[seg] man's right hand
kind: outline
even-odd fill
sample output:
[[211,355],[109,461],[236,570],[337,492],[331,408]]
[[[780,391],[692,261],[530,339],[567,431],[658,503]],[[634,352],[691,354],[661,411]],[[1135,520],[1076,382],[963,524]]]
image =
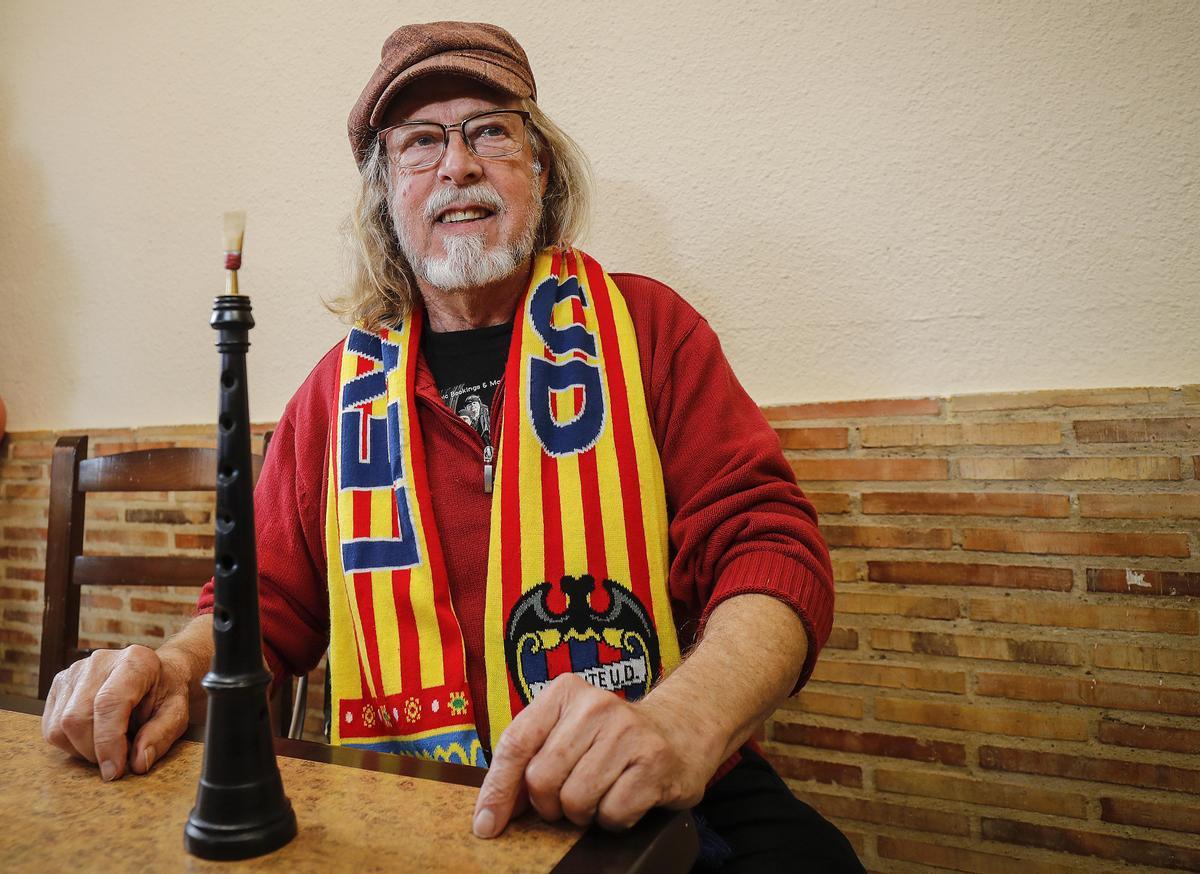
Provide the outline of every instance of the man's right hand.
[[[43,737],[55,747],[98,764],[104,781],[120,778],[129,770],[143,775],[188,727],[190,673],[182,663],[143,646],[133,645],[121,650],[99,650],[56,675],[45,703],[42,725]],[[127,739],[132,720],[137,729],[132,743]]]

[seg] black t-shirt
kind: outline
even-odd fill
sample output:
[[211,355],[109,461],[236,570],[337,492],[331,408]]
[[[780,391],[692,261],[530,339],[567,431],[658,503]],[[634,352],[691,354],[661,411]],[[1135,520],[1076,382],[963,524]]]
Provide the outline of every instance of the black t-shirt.
[[482,436],[485,446],[490,446],[490,405],[505,368],[513,329],[513,321],[504,324],[460,331],[435,332],[427,328],[423,333],[422,349],[443,401]]

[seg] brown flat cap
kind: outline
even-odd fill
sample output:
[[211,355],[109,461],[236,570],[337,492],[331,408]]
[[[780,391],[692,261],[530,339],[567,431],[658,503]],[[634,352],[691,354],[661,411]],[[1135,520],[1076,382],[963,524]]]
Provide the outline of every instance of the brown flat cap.
[[361,163],[391,100],[399,91],[421,77],[436,73],[449,73],[474,79],[516,97],[536,99],[536,84],[525,52],[510,34],[498,26],[484,23],[443,21],[403,26],[392,33],[383,45],[380,63],[351,111],[348,122],[349,136],[356,161]]

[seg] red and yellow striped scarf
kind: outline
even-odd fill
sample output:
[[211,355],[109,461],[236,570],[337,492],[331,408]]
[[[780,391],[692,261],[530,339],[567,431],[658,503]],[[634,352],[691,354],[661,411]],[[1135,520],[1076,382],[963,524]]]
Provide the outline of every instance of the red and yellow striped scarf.
[[[520,301],[508,358],[490,528],[485,614],[486,707],[492,742],[553,677],[570,671],[633,701],[680,662],[667,591],[668,550],[666,505],[660,462],[650,425],[633,325],[620,290],[594,260],[578,250],[548,250],[536,256],[529,288]],[[416,311],[401,326],[375,333],[354,327],[344,345],[330,456],[326,535],[331,620],[332,742],[476,765],[486,764],[476,727],[478,711],[467,684],[463,637],[451,604],[449,584],[433,514],[413,387],[423,316]]]

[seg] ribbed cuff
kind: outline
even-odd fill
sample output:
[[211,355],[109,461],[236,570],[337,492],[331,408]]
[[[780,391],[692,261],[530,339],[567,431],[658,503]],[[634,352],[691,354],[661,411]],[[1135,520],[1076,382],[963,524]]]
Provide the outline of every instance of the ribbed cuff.
[[736,556],[726,566],[701,617],[699,635],[702,636],[709,617],[718,605],[729,598],[744,594],[762,594],[774,597],[790,605],[801,619],[808,637],[808,650],[803,668],[791,694],[796,694],[809,679],[819,654],[830,634],[833,617],[834,595],[831,581],[822,580],[803,564],[788,556],[772,551],[755,551]]

